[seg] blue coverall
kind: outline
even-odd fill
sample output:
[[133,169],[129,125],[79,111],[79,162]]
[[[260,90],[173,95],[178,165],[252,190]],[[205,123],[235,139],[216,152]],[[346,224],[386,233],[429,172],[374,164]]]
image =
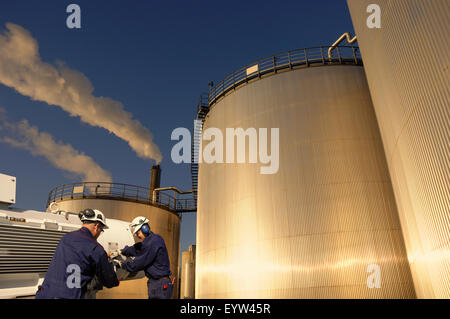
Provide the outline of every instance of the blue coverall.
[[136,272],[144,269],[145,274],[149,279],[147,283],[149,299],[168,299],[172,296],[173,286],[169,278],[161,278],[171,276],[169,256],[164,240],[160,235],[151,232],[141,243],[137,243],[131,247],[125,246],[121,253],[125,256],[135,256],[136,258],[131,262],[124,262],[121,266],[129,272]]
[[[92,235],[88,228],[82,227],[81,229],[67,234],[62,237],[56,249],[46,274],[43,284],[39,288],[36,294],[36,299],[52,299],[56,298],[71,299],[79,299],[84,297],[87,285],[92,279],[96,275],[102,285],[110,288],[120,285],[112,264],[108,260],[107,254],[103,248]],[[79,272],[80,278],[79,282],[73,279]]]

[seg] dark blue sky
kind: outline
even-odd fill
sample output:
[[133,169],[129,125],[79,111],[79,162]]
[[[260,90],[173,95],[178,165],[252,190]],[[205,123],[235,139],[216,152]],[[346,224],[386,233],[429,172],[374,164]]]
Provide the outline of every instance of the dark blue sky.
[[[189,164],[172,164],[170,152],[174,142],[170,140],[171,131],[178,127],[192,128],[196,103],[201,92],[207,91],[209,81],[218,82],[231,72],[256,60],[287,50],[331,44],[344,32],[354,32],[345,0],[285,1],[99,1],[90,0],[24,1],[17,0],[0,3],[0,30],[4,31],[6,22],[12,22],[26,28],[38,42],[41,60],[54,64],[59,60],[84,74],[93,83],[95,96],[104,96],[122,102],[125,109],[151,131],[163,155],[162,168],[162,186],[176,185],[182,189],[191,189]],[[69,144],[94,159],[99,165],[112,174],[114,182],[144,186],[148,185],[152,161],[140,159],[125,142],[101,128],[89,126],[57,107],[34,101],[17,93],[13,89],[0,84],[0,106],[6,110],[9,119],[16,122],[25,118],[40,130],[52,134],[56,140]],[[29,152],[0,143],[0,173],[17,176],[17,207],[44,210],[48,193],[53,187],[77,181],[53,166],[43,157],[32,157]],[[81,8],[82,29],[67,29],[65,22],[67,17],[66,8],[69,3],[78,3]],[[195,242],[195,215],[183,216],[182,237],[182,249]]]

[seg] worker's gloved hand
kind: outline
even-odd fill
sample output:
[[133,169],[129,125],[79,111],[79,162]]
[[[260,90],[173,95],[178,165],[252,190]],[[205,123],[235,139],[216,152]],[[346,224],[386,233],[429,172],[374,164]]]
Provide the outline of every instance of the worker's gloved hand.
[[117,268],[122,268],[123,262],[125,262],[117,258],[115,259],[113,259],[112,263],[113,261],[113,263],[116,267]]
[[122,254],[121,253],[119,250],[115,250],[117,251],[114,251],[110,253],[109,254],[110,259],[113,259]]
[[114,254],[114,256],[111,260],[116,268],[121,268],[123,267],[123,263],[127,260],[127,257],[118,253],[119,254]]
[[140,251],[142,248],[142,242],[137,242],[139,243],[136,243],[132,246],[126,246],[122,249],[120,251],[121,254],[128,257],[132,256],[136,256]]

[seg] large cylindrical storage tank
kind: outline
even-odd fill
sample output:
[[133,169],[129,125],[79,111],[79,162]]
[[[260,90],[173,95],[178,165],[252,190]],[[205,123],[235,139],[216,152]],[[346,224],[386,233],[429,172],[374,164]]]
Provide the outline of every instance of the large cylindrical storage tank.
[[[307,63],[297,70],[292,66],[271,76],[258,78],[233,90],[211,105],[203,127],[203,133],[209,128],[219,128],[225,137],[226,128],[269,128],[279,128],[279,168],[276,174],[260,174],[260,168],[269,164],[252,163],[199,163],[197,232],[196,298],[415,298],[414,291],[395,202],[380,136],[363,68],[359,63],[340,64],[319,62],[315,67]],[[268,153],[277,148],[269,142]],[[203,149],[207,148],[208,142],[203,140]]]
[[[60,210],[74,212],[78,212],[86,208],[99,209],[105,214],[106,219],[112,218],[130,222],[137,216],[144,216],[148,218],[152,232],[156,233],[162,236],[168,250],[172,274],[178,279],[179,256],[180,244],[180,228],[181,218],[175,213],[163,208],[140,202],[134,202],[130,200],[120,200],[116,195],[116,199],[108,198],[114,192],[110,192],[107,196],[103,195],[93,196],[95,198],[83,198],[80,196],[70,196],[70,192],[62,192],[67,195],[60,198],[52,198],[52,201],[56,201]],[[147,278],[120,282],[120,286],[109,289],[105,288],[97,293],[97,298],[132,299],[144,299],[148,298],[147,283]],[[178,298],[178,283],[174,286],[172,298]],[[69,185],[68,189],[75,189]],[[148,194],[143,197],[148,199]],[[54,190],[52,193],[59,192]]]
[[376,1],[380,10],[381,28],[368,28],[367,19],[374,12],[366,13],[367,7],[374,1],[366,0],[349,0],[348,4],[363,59],[369,87],[381,133],[399,213],[407,251],[418,298],[450,298],[450,151],[449,147],[450,135],[450,91],[449,87],[450,45],[448,38],[450,8],[448,0],[436,0],[430,1],[416,0]]

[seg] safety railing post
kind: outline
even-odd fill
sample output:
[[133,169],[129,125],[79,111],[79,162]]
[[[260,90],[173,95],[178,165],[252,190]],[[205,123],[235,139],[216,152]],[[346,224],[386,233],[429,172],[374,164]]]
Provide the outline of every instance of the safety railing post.
[[48,197],[47,203],[46,207],[48,207],[51,202],[52,196],[54,194],[50,193]]
[[213,89],[215,89],[215,86],[214,88],[209,85],[208,100],[208,104],[210,102]]
[[258,65],[258,78],[261,79],[260,65],[260,61],[259,59],[257,63]]
[[176,208],[176,195],[177,197],[175,190],[173,192],[174,198],[173,196],[174,202],[173,201],[174,206],[174,211]]
[[304,50],[304,54],[306,66],[309,66],[308,58],[306,48]]
[[291,60],[290,51],[288,51],[288,57],[289,67],[292,71],[292,67]]

